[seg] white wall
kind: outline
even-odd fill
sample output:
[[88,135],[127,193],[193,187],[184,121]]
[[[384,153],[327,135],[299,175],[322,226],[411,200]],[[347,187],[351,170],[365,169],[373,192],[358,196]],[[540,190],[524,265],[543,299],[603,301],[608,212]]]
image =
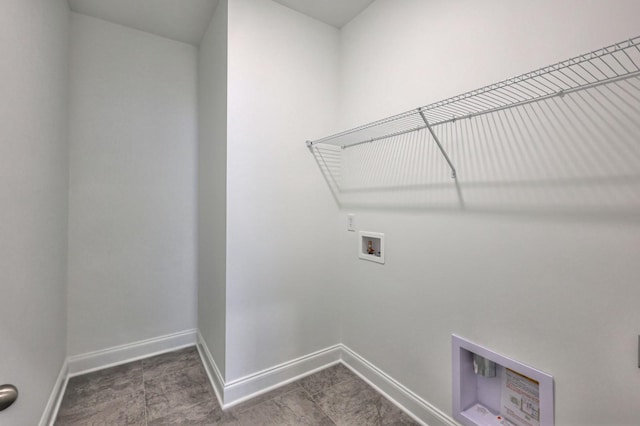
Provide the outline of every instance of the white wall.
[[311,155],[304,145],[305,140],[332,130],[337,104],[338,31],[269,0],[236,0],[229,3],[227,177],[227,256],[226,380],[230,381],[329,346],[339,342],[339,320],[336,297],[339,286],[335,246],[338,229],[336,207]]
[[67,178],[68,5],[65,0],[7,0],[0,5],[0,50],[2,57],[0,68],[0,233],[0,309],[2,320],[0,327],[0,383],[12,383],[18,387],[20,395],[15,405],[0,413],[0,423],[10,425],[37,425],[66,356]]
[[[637,335],[640,319],[637,252],[640,242],[638,220],[605,215],[590,218],[571,213],[566,215],[456,212],[440,212],[428,209],[413,211],[356,210],[358,228],[386,233],[386,265],[355,260],[353,253],[355,235],[344,233],[341,238],[343,255],[349,255],[350,285],[343,289],[343,339],[344,343],[443,411],[451,415],[451,333],[455,333],[554,375],[555,383],[556,425],[636,425],[640,416],[638,401]],[[637,35],[640,4],[634,1],[510,1],[379,0],[342,30],[341,65],[341,124],[346,128],[433,102]]]
[[199,118],[198,173],[198,327],[224,379],[225,363],[226,274],[227,174],[227,21],[228,14],[227,0],[220,0],[199,48],[198,63],[198,114]]
[[70,165],[69,248],[69,356],[196,328],[195,228],[196,212],[196,49],[192,46],[74,13],[71,18]]

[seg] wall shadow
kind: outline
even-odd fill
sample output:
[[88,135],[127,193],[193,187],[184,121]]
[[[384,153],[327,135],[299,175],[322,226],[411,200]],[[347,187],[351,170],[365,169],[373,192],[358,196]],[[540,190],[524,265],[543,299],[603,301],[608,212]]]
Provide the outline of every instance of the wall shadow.
[[565,214],[612,213],[632,216],[640,214],[640,77],[634,77],[601,86],[448,123],[434,127],[435,133],[457,170],[457,179],[452,179],[450,169],[428,129],[424,129],[346,148],[321,143],[313,145],[311,151],[338,205],[343,208],[357,208],[459,210],[506,212],[561,212]]

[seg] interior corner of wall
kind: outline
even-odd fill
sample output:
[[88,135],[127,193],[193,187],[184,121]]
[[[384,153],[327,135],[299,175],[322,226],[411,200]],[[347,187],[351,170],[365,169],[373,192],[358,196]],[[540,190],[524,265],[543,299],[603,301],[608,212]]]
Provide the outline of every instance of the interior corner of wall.
[[224,406],[224,393],[225,385],[224,372],[219,369],[214,359],[200,330],[198,328],[197,335],[197,348],[203,363],[205,370],[219,402],[220,406]]

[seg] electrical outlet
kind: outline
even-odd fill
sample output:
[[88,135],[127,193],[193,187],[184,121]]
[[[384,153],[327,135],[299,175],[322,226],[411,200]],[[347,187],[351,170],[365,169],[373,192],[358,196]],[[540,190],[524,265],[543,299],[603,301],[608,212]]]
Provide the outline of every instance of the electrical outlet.
[[353,214],[348,214],[347,217],[347,230],[351,232],[355,232],[356,228],[355,227],[355,215]]

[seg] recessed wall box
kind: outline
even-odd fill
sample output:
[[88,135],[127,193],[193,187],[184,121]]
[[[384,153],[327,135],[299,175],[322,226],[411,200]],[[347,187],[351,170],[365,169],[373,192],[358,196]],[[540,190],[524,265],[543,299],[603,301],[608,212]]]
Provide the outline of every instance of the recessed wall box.
[[475,344],[458,336],[452,335],[453,397],[453,417],[464,426],[494,425],[525,426],[554,426],[554,409],[553,380],[552,376]]
[[385,262],[384,234],[364,231],[359,231],[358,248],[358,254],[360,259],[362,259],[384,264]]

